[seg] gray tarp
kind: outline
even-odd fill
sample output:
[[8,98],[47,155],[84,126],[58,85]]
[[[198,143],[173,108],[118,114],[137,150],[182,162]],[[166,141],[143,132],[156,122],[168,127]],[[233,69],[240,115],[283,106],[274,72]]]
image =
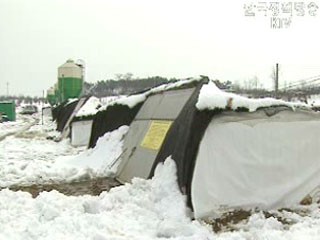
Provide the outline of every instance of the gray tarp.
[[301,112],[283,111],[271,117],[266,116],[265,111],[261,110],[255,113],[224,113],[212,119],[201,142],[195,166],[192,184],[192,201],[195,213],[195,217],[218,216],[220,211],[224,211],[233,208],[258,208],[265,209],[286,207],[298,203],[308,194],[316,189],[320,184],[320,121],[319,114],[308,112]]

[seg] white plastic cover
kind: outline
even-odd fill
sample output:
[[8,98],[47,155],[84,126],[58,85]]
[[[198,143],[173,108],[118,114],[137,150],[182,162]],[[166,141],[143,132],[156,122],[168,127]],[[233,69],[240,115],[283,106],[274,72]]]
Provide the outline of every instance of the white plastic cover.
[[42,108],[43,114],[44,116],[48,116],[51,117],[52,115],[52,111],[51,107],[44,107],[46,108]]
[[200,218],[209,216],[218,217],[222,212],[235,208],[252,208],[269,209],[285,207],[299,203],[303,198],[320,185],[320,122],[319,116],[311,113],[284,111],[268,118],[262,110],[257,113],[237,113],[232,116],[225,115],[214,119],[209,125],[201,142],[195,168],[192,185],[192,202],[194,207],[195,217]]
[[86,121],[82,121],[72,122],[71,144],[74,146],[87,146],[89,143],[90,138],[91,134],[92,120],[84,120]]

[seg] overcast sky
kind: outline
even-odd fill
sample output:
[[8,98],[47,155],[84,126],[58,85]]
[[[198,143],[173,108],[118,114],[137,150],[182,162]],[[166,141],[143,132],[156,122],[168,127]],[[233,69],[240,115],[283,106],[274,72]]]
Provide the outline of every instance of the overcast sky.
[[[256,75],[265,86],[271,86],[270,74],[273,65],[278,62],[282,65],[281,81],[294,81],[316,75],[320,75],[320,16],[312,17],[307,14],[303,17],[293,16],[290,28],[272,29],[269,16],[265,17],[257,13],[255,17],[246,17],[244,13],[244,5],[254,1],[248,1],[180,0],[0,0],[0,95],[6,94],[6,82],[10,82],[10,94],[19,94],[40,95],[57,81],[57,67],[65,62],[68,58],[83,59],[86,64],[86,81],[91,82],[114,77],[115,74],[131,72],[136,76],[142,77],[158,75],[168,77],[186,77],[204,75],[222,80],[243,81],[251,78]],[[319,1],[314,1],[319,5]]]

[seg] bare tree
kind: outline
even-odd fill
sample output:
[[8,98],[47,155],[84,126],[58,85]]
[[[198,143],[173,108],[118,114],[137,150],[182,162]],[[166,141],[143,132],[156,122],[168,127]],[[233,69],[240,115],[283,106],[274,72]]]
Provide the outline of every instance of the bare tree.
[[300,84],[300,88],[303,90],[305,90],[307,86],[307,84],[306,80],[301,80]]
[[133,79],[133,73],[127,72],[129,73],[124,74],[123,79],[129,81]]
[[239,81],[238,80],[234,81],[234,82],[231,87],[233,90],[238,91],[241,89],[241,86]]
[[259,80],[257,76],[255,75],[254,77],[249,80],[249,83],[250,89],[258,89],[259,84]]
[[118,80],[122,80],[123,78],[123,74],[117,73],[119,74],[115,74],[115,80],[117,81]]

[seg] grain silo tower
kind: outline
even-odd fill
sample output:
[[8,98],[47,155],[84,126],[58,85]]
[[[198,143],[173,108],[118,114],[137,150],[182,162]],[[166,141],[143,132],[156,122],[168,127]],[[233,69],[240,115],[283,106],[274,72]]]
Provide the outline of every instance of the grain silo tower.
[[60,95],[58,86],[58,82],[56,82],[53,87],[54,87],[54,92],[56,100],[55,99],[56,103],[59,103]]
[[83,86],[83,68],[75,64],[75,62],[71,59],[69,59],[62,65],[58,68],[58,85],[59,101],[62,102],[67,100],[71,98],[77,98],[81,95]]
[[56,104],[56,96],[54,87],[52,87],[48,89],[47,92],[47,99],[50,105],[52,106]]

